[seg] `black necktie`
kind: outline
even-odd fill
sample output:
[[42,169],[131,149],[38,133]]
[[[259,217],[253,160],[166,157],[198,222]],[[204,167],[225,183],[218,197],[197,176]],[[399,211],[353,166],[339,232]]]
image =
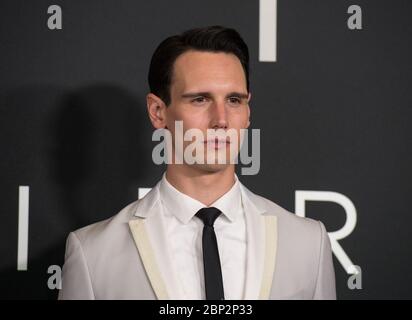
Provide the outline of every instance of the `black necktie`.
[[195,215],[202,220],[204,224],[202,240],[204,271],[204,275],[206,294],[206,300],[224,300],[224,294],[220,260],[219,255],[217,241],[213,225],[217,217],[221,214],[220,210],[214,207],[207,207],[199,210]]

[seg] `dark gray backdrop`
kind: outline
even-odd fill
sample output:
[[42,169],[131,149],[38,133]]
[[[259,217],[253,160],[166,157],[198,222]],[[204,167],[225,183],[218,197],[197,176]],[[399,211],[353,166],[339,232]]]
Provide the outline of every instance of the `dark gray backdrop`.
[[[261,170],[257,176],[240,176],[241,181],[254,191],[294,212],[295,190],[335,191],[345,195],[356,205],[358,221],[355,230],[340,243],[353,262],[362,268],[362,290],[350,290],[347,286],[348,274],[334,257],[339,299],[412,298],[411,214],[408,196],[411,190],[412,136],[409,127],[412,114],[411,80],[412,30],[410,1],[278,1],[277,63],[259,62],[259,1],[216,1],[121,1],[19,1],[0,2],[0,298],[55,298],[58,292],[47,288],[47,266],[63,264],[65,239],[69,231],[111,216],[136,198],[138,187],[152,187],[160,177],[165,167],[156,167],[151,160],[151,129],[145,109],[146,79],[151,54],[158,43],[166,37],[192,27],[219,24],[236,28],[248,43],[251,53],[252,127],[261,129]],[[30,185],[29,256],[28,271],[17,271],[18,189],[21,185]],[[345,213],[338,204],[312,202],[307,205],[307,216],[322,220],[329,231],[339,230],[345,222]],[[363,30],[352,31],[347,28],[347,8],[352,4],[360,5],[363,12]],[[63,11],[63,30],[47,29],[47,7],[53,4],[60,5]]]

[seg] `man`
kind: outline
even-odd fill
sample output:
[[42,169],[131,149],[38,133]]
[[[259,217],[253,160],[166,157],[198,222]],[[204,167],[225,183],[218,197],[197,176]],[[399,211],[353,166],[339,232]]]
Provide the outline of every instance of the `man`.
[[[238,180],[229,152],[233,146],[238,151],[242,139],[223,139],[217,138],[201,140],[203,151],[195,150],[201,160],[214,160],[217,156],[228,155],[226,162],[200,161],[190,163],[185,159],[178,164],[176,153],[172,152],[172,158],[161,180],[145,197],[129,205],[112,218],[72,232],[68,238],[60,299],[321,299],[335,299],[335,281],[330,242],[323,223],[306,218],[298,217],[270,201],[251,192]],[[216,26],[190,30],[168,38],[159,45],[152,58],[149,73],[150,92],[147,96],[147,107],[150,120],[156,129],[165,129],[172,133],[172,148],[174,152],[178,139],[186,149],[191,142],[176,136],[175,124],[182,120],[184,133],[193,128],[207,136],[207,132],[233,130],[238,133],[249,126],[250,109],[249,72],[248,68],[249,58],[247,46],[235,30]]]

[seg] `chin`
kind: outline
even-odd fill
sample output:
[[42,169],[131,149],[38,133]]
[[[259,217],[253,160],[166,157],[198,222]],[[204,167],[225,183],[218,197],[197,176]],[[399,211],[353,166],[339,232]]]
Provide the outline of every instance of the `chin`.
[[226,170],[229,166],[230,168],[231,164],[193,164],[192,166],[199,170],[209,173],[215,173],[220,172]]

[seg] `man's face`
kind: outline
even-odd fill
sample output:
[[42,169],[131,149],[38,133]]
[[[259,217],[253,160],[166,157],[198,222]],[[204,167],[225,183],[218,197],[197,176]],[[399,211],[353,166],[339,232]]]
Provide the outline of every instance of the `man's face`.
[[[165,112],[166,127],[172,132],[173,140],[175,136],[175,121],[183,120],[183,131],[193,128],[201,129],[206,140],[208,129],[219,129],[236,131],[239,138],[241,129],[248,128],[250,111],[248,103],[250,99],[250,95],[247,90],[245,74],[240,61],[235,55],[222,52],[218,53],[195,51],[187,51],[178,57],[174,63],[173,74],[170,88],[171,102]],[[226,153],[227,164],[193,164],[198,168],[206,171],[213,172],[221,170],[229,166],[230,152],[230,143],[218,143],[214,140],[204,144],[204,159],[210,158],[209,153],[216,157],[222,152]],[[232,142],[232,148],[239,149],[240,139]],[[193,142],[186,140],[183,144],[184,148]],[[209,151],[214,148],[214,153]]]

